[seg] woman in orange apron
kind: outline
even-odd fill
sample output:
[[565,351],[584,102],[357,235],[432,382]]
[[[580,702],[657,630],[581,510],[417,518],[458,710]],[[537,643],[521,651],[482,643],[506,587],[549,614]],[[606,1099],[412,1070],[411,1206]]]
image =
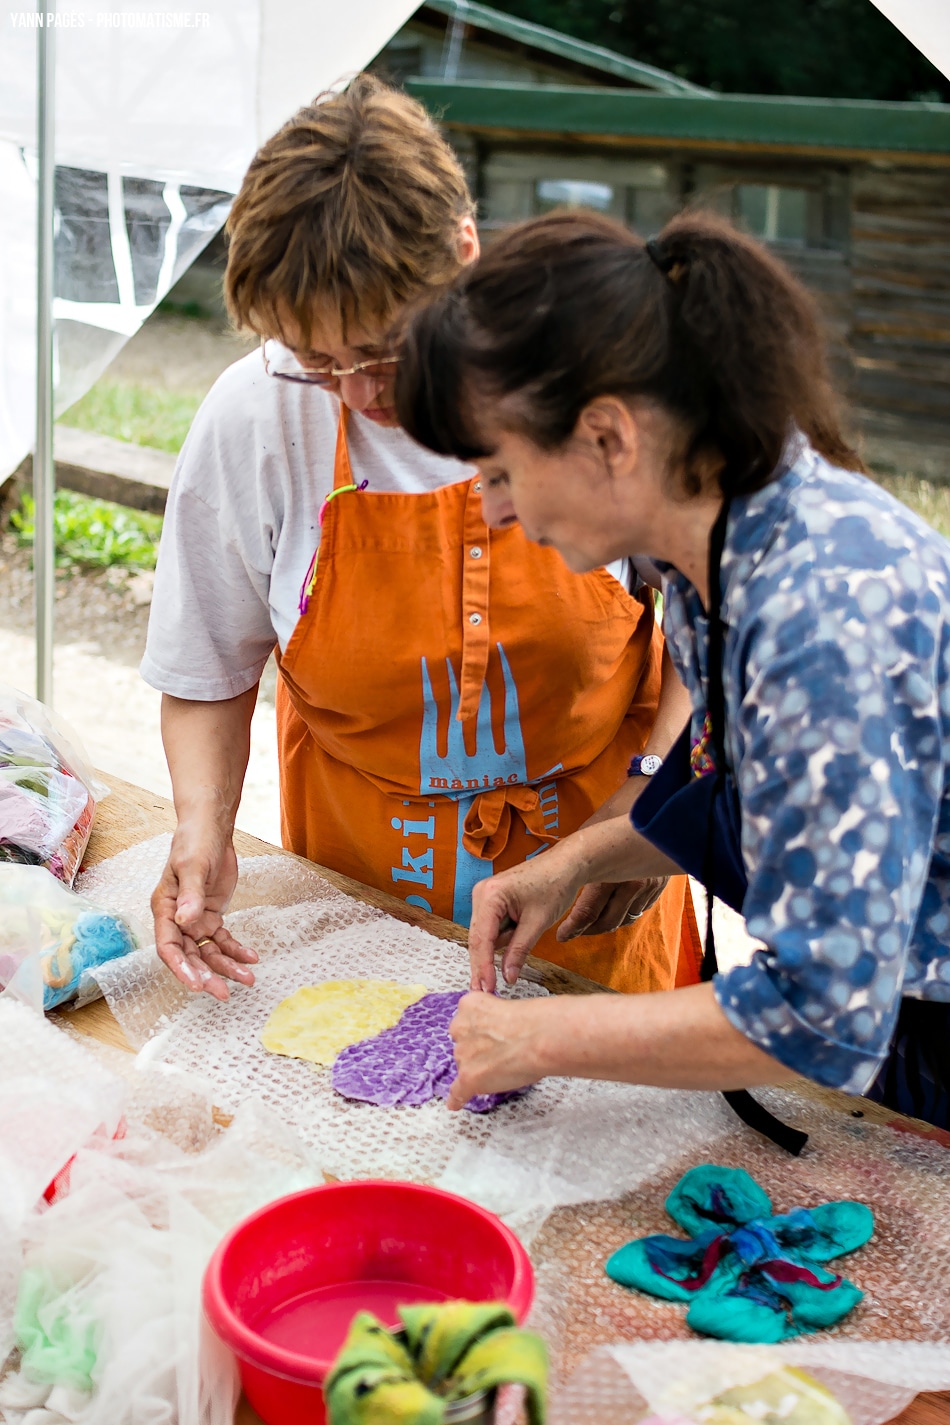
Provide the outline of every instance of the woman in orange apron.
[[[155,598],[145,676],[166,694],[163,728],[180,821],[167,870],[153,900],[158,951],[183,982],[225,997],[228,977],[251,983],[253,953],[236,944],[220,921],[235,876],[231,832],[245,766],[239,755],[256,692],[243,674],[240,610],[260,594],[262,564],[271,557],[269,606],[280,605],[272,585],[293,526],[287,492],[242,506],[241,471],[223,462],[233,492],[209,491],[187,477],[204,447],[220,451],[228,422],[248,419],[248,438],[266,443],[264,485],[295,438],[287,426],[275,437],[251,405],[291,381],[324,386],[340,397],[333,472],[307,554],[298,620],[283,640],[274,621],[279,658],[278,720],[283,842],[289,849],[451,920],[468,924],[473,886],[494,871],[522,863],[582,824],[622,784],[631,756],[645,750],[660,696],[662,647],[649,588],[633,595],[607,570],[575,576],[555,552],[532,545],[517,528],[490,530],[482,518],[479,480],[447,465],[446,483],[429,488],[404,471],[403,488],[386,487],[386,470],[351,464],[352,421],[387,423],[383,392],[391,390],[395,357],[354,361],[367,347],[383,348],[345,290],[342,269],[373,268],[394,309],[407,299],[393,242],[378,243],[360,268],[355,211],[364,200],[366,226],[380,220],[380,188],[354,174],[354,164],[383,161],[391,204],[429,178],[433,163],[458,166],[413,101],[362,78],[346,94],[304,111],[258,154],[236,204],[227,285],[232,308],[266,338],[277,332],[301,359],[295,375],[268,362],[245,381],[248,410],[229,410],[217,430],[191,436],[172,498]],[[686,879],[676,876],[638,919],[614,932],[559,943],[551,931],[538,953],[617,990],[653,990],[695,980],[699,956]],[[185,603],[197,584],[223,616],[207,638],[207,661],[233,642],[234,698],[201,703],[199,668],[184,623],[161,629],[164,607]],[[328,191],[355,186],[320,240],[326,202],[323,189],[293,232],[274,218],[274,194],[283,183],[292,220],[301,219],[299,188],[315,158],[317,140],[337,144],[341,164],[324,163]],[[261,266],[270,240],[278,265],[303,241],[307,262],[327,259],[327,244],[337,242],[313,322],[292,303],[296,282]],[[329,369],[309,356],[325,335],[327,315],[337,323]],[[393,137],[392,119],[418,127],[411,144]],[[177,681],[166,665],[191,657],[194,675]],[[264,525],[267,539],[254,544],[240,520]],[[412,168],[426,143],[431,150],[422,176]],[[216,500],[204,541],[193,533]],[[254,262],[259,268],[254,298],[245,291]],[[353,417],[345,401],[369,389]],[[382,107],[388,128],[369,133]],[[303,401],[327,400],[297,385]]]

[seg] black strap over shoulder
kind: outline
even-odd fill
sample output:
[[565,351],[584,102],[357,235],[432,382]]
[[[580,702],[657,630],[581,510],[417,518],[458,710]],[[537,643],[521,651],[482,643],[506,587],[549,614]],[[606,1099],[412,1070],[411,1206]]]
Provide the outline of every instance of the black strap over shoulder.
[[[722,671],[724,647],[721,613],[721,565],[731,500],[726,495],[711,531],[708,567],[707,710],[714,757],[714,775],[717,793],[724,796],[727,765],[725,746],[725,704]],[[717,971],[712,913],[713,901],[715,820],[710,815],[706,831],[703,880],[707,890],[706,936],[701,976],[703,981],[710,980]]]
[[[725,796],[728,767],[725,743],[726,718],[723,673],[724,642],[721,615],[721,565],[730,508],[730,498],[726,496],[711,532],[708,571],[707,705],[715,766],[714,774],[719,795]],[[808,1135],[789,1126],[773,1115],[746,1090],[727,1091],[722,1096],[742,1121],[794,1156],[798,1157],[808,1140]],[[715,820],[710,816],[707,828],[704,862],[707,907],[705,947],[701,970],[701,980],[708,983],[718,971],[713,924],[713,838],[715,834]]]

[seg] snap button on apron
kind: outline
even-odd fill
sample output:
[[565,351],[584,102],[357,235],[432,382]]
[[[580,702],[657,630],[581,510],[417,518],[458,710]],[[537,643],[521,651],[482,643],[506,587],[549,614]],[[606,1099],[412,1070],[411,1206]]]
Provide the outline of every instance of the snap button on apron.
[[478,612],[474,612],[469,615],[469,623],[478,626],[482,621],[482,617]]
[[482,548],[478,546],[475,546],[470,549],[470,557],[474,559],[478,559],[482,557]]

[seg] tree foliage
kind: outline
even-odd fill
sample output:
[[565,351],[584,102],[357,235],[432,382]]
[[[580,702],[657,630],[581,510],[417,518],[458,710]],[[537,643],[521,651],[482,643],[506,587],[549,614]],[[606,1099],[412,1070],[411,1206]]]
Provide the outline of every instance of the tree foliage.
[[950,100],[950,82],[867,0],[671,0],[490,0],[499,9],[658,66],[695,83],[728,92],[896,100]]

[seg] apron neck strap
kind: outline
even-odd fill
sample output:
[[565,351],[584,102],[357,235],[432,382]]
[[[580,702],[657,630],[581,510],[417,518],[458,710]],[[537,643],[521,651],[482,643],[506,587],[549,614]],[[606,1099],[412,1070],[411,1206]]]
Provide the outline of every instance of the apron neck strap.
[[725,704],[722,669],[724,648],[721,615],[721,566],[732,496],[726,494],[710,534],[708,568],[707,706],[714,749],[717,776],[725,773],[727,766],[725,751]]
[[[714,766],[712,773],[720,796],[725,795],[725,704],[722,673],[723,647],[721,616],[721,566],[731,498],[725,495],[712,528],[709,541],[707,615],[708,630],[707,647],[707,713],[713,746]],[[703,879],[706,891],[706,933],[701,975],[702,982],[710,981],[718,970],[713,923],[713,906],[715,817],[710,813],[707,826],[704,856]]]
[[354,484],[348,451],[347,434],[350,415],[350,410],[341,399],[339,403],[340,409],[334,463],[334,474],[333,489],[337,490]]

